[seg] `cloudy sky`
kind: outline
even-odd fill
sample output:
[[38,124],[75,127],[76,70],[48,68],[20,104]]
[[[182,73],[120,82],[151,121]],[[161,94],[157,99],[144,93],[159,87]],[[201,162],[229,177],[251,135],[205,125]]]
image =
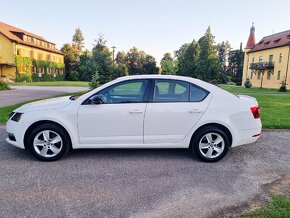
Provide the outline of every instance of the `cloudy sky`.
[[134,46],[154,56],[159,61],[164,53],[176,50],[183,44],[194,39],[198,40],[210,25],[217,43],[227,39],[234,48],[238,48],[241,41],[245,46],[249,33],[251,22],[256,24],[256,41],[266,35],[290,29],[290,0],[242,0],[238,1],[222,0],[217,1],[211,0],[196,1],[192,0],[142,0],[84,0],[80,1],[70,0],[0,0],[0,21],[10,24],[42,36],[48,40],[56,43],[59,49],[64,43],[71,42],[75,27],[80,27],[84,35],[86,47],[91,48],[99,33],[103,33],[109,46],[116,46],[118,50],[127,50]]

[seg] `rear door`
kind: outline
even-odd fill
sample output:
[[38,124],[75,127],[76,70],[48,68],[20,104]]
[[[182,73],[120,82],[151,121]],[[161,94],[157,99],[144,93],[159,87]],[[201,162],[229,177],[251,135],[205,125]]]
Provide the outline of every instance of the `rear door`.
[[152,102],[148,103],[146,110],[144,122],[144,144],[153,143],[177,143],[184,139],[185,137],[200,118],[206,109],[210,101],[209,92],[199,87],[184,81],[174,80],[156,79],[158,80],[154,80],[154,91],[152,97]]

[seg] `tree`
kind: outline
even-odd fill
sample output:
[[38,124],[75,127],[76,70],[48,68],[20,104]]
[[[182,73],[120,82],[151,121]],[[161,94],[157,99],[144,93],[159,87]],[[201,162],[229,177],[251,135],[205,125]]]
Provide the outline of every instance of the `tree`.
[[114,64],[113,75],[113,79],[124,76],[128,76],[128,70],[126,65],[124,64],[116,64],[115,66]]
[[77,68],[77,55],[73,49],[72,49],[71,45],[67,43],[66,45],[65,43],[61,49],[61,50],[64,54],[65,72],[65,79],[70,81],[71,77],[70,73],[73,71]]
[[197,78],[195,77],[199,77],[198,72],[198,67],[200,55],[200,47],[198,43],[194,40],[190,43],[187,43],[181,46],[181,47],[176,53],[178,64],[178,69],[176,73],[178,75],[187,76]]
[[97,88],[100,84],[99,78],[99,74],[98,71],[95,71],[95,72],[92,76],[91,83],[90,81],[89,85],[91,89]]
[[126,53],[123,51],[120,52],[120,50],[116,55],[116,56],[115,60],[117,64],[126,64]]
[[82,51],[82,50],[84,46],[84,38],[82,32],[78,26],[75,31],[75,35],[74,33],[73,38],[72,40],[74,44],[75,44],[77,49],[80,51]]
[[161,66],[161,73],[164,74],[171,75],[175,75],[178,69],[178,64],[177,60],[175,60],[172,58],[170,53],[165,53],[162,59],[161,60],[160,64]]
[[129,75],[137,75],[142,74],[142,65],[141,60],[142,58],[140,53],[136,47],[133,47],[127,52],[126,57],[127,66]]
[[78,66],[78,70],[80,79],[84,81],[89,81],[91,80],[93,75],[95,74],[96,70],[96,64],[94,60],[93,59],[92,53],[90,51],[86,50],[80,57],[80,58]]
[[155,74],[158,73],[159,69],[156,66],[156,62],[154,57],[145,53],[144,51],[140,51],[135,47],[133,47],[127,52],[126,57],[126,63],[128,70],[129,75],[151,74]]
[[143,59],[142,74],[158,74],[158,70],[159,71],[157,67],[156,66],[156,61],[154,57],[150,55],[146,55],[144,61]]
[[231,46],[229,42],[227,41],[223,41],[217,45],[218,57],[219,62],[222,72],[222,80],[225,82],[227,82],[227,77],[228,59],[229,53],[231,49]]
[[206,81],[217,82],[220,78],[220,74],[221,68],[218,61],[218,58],[216,46],[214,41],[214,37],[211,31],[210,27],[208,27],[204,36],[200,38],[198,42],[200,47],[200,56],[198,66],[198,74],[197,72],[198,78],[199,78]]
[[244,53],[242,49],[242,43],[240,46],[240,49],[236,50],[233,50],[229,52],[228,61],[228,71],[232,76],[231,80],[237,84],[237,85],[241,85],[242,83],[243,65]]
[[109,50],[109,49],[106,45],[106,39],[105,41],[103,35],[99,35],[99,37],[96,41],[96,45],[93,48],[93,53],[92,57],[94,62],[95,62],[97,71],[98,71],[100,85],[110,81],[114,79],[113,70],[112,58],[112,54]]

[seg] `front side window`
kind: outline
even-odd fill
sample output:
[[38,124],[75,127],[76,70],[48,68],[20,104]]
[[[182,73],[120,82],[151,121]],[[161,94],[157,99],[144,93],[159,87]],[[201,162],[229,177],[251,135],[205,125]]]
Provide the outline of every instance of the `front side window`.
[[135,80],[131,81],[127,81],[116,84],[105,89],[97,93],[94,97],[96,96],[100,98],[105,104],[124,103],[138,103],[143,102],[148,82],[148,80]]
[[188,102],[189,100],[189,83],[183,81],[171,80],[156,80],[155,82],[153,98],[153,102]]

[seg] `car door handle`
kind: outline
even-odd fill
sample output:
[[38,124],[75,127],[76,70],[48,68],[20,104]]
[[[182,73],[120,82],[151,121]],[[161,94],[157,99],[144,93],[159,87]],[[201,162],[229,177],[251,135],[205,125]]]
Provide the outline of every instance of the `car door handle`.
[[188,113],[201,113],[203,111],[199,109],[193,109],[188,111],[190,112]]
[[134,110],[129,112],[131,114],[139,114],[144,112],[139,110],[138,110]]

